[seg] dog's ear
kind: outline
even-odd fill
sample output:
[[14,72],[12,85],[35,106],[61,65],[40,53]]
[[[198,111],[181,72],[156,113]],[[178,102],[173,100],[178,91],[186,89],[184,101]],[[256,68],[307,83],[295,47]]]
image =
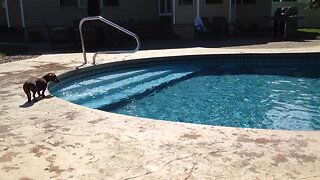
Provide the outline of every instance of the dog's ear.
[[48,73],[48,76],[53,79],[56,79],[58,77],[53,73]]
[[60,81],[54,73],[49,73],[49,75],[52,79],[54,82],[60,82]]

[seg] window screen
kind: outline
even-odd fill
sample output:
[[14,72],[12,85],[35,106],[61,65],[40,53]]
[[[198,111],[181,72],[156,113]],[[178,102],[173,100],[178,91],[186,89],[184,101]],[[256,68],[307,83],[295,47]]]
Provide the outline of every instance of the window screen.
[[193,5],[193,0],[179,0],[179,5]]
[[60,6],[63,7],[77,7],[78,6],[77,1],[78,0],[60,0]]
[[103,5],[106,6],[119,6],[120,5],[119,0],[103,0]]
[[223,0],[206,0],[206,4],[223,4]]

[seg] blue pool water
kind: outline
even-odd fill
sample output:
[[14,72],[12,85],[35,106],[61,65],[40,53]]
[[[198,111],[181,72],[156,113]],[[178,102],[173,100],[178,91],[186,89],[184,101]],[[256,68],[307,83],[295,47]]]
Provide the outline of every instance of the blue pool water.
[[102,70],[88,75],[84,74],[67,78],[60,83],[49,88],[52,94],[68,101],[88,107],[126,115],[173,121],[212,125],[269,129],[302,130],[320,130],[320,74],[317,68],[307,68],[291,67],[287,68],[241,67],[230,65],[213,66],[209,64],[172,64],[168,65],[158,65],[126,68],[116,71]]

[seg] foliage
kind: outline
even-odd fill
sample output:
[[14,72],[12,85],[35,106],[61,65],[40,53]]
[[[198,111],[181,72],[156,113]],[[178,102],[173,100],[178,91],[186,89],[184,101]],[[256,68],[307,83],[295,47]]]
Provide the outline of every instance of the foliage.
[[320,7],[320,0],[310,0],[310,2],[307,2],[307,9],[319,9]]

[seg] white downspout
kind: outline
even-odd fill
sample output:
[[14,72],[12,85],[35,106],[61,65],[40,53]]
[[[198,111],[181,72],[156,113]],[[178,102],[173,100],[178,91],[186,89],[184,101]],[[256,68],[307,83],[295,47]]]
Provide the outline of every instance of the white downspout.
[[[228,20],[230,25],[232,21],[232,16],[231,18],[232,14],[232,0],[229,0],[229,17]],[[235,1],[235,3],[236,3],[236,2]]]
[[25,18],[24,11],[23,0],[20,0],[20,9],[21,13],[22,27],[25,28]]
[[175,0],[172,0],[173,3],[172,8],[172,17],[173,19],[172,18],[173,22],[174,26],[176,23],[176,13],[175,4]]
[[8,28],[11,27],[9,15],[8,4],[7,0],[5,0],[6,13],[7,23]]
[[197,12],[196,13],[197,17],[200,17],[200,5],[199,1],[201,0],[197,0]]

